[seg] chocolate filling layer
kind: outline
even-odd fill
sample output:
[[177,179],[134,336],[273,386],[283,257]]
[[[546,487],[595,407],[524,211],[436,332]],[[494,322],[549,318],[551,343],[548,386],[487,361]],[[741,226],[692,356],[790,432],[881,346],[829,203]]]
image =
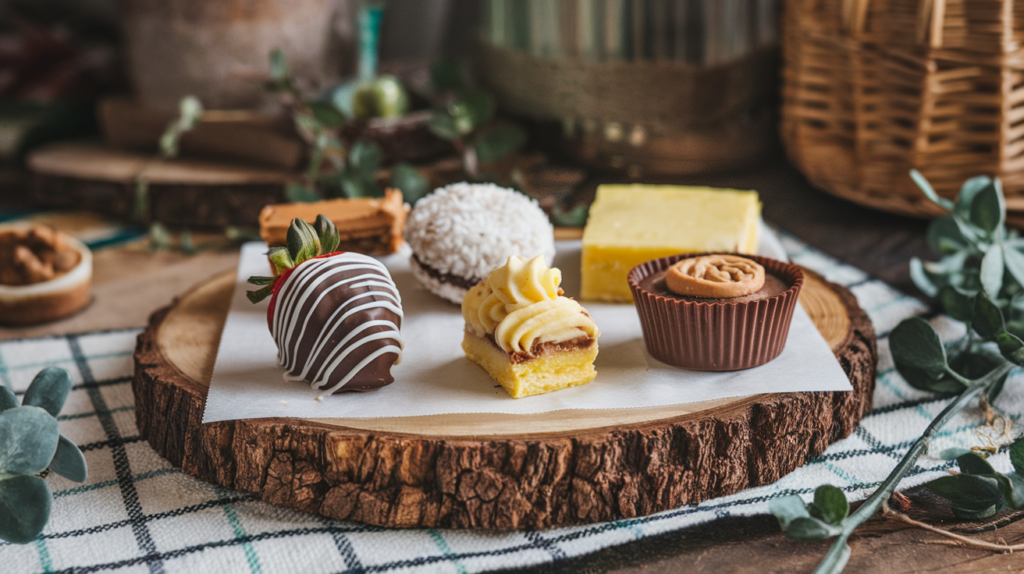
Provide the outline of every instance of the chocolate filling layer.
[[[535,341],[529,352],[517,352],[509,353],[509,359],[512,364],[520,364],[532,359],[544,356],[588,348],[593,345],[595,339],[585,335],[566,341],[555,343],[542,343]],[[493,336],[488,334],[485,338],[488,342],[500,351],[505,352],[496,342]]]
[[428,265],[422,262],[414,252],[412,257],[419,266],[431,277],[442,283],[450,284],[467,290],[471,288],[482,280],[478,278],[464,278],[460,276],[447,273],[443,273]]

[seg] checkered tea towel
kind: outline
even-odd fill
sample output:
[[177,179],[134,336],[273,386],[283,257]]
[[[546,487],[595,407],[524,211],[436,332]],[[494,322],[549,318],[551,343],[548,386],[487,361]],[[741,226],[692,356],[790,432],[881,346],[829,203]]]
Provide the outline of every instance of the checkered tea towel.
[[[827,482],[843,488],[850,500],[862,499],[888,472],[928,423],[950,400],[911,389],[893,369],[886,334],[905,317],[924,315],[947,340],[962,335],[962,326],[943,316],[926,315],[926,306],[853,268],[842,264],[784,234],[783,242],[794,261],[850,288],[870,315],[879,335],[880,360],[874,406],[853,435],[775,484],[641,518],[537,532],[496,533],[434,529],[396,530],[336,521],[260,502],[248,495],[207,484],[184,475],[154,453],[136,431],[130,382],[136,329],[0,342],[0,380],[21,394],[37,371],[52,364],[69,370],[75,386],[60,417],[61,432],[79,444],[89,463],[90,480],[82,486],[52,475],[47,480],[55,495],[50,522],[39,539],[27,545],[0,544],[0,571],[8,574],[49,572],[186,573],[364,572],[465,573],[548,563],[722,517],[766,513],[769,499],[796,493],[808,500],[816,486]],[[986,444],[977,410],[968,409],[948,426],[932,447],[937,450]],[[1021,376],[1015,375],[994,407],[1015,421],[1024,408]],[[924,457],[900,486],[905,489],[941,475],[952,463]],[[999,471],[1010,470],[1006,454],[990,459]]]

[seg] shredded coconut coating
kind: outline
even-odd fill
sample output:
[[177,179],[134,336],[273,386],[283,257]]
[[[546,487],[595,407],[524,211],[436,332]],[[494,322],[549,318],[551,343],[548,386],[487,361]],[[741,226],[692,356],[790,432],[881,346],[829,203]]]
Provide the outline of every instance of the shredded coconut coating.
[[[480,280],[487,277],[490,272],[504,264],[512,254],[528,259],[541,254],[550,266],[555,253],[552,225],[535,200],[513,190],[490,184],[457,183],[439,189],[418,202],[406,221],[404,236],[418,258],[425,264],[440,272],[471,280]],[[465,289],[458,289],[463,296]]]

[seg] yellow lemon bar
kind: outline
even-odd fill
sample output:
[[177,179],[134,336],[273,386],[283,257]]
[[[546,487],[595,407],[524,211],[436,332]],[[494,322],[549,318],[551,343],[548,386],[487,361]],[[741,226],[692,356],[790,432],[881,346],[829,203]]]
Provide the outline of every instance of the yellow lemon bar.
[[468,358],[481,366],[515,399],[588,383],[596,377],[593,363],[597,355],[599,331],[589,313],[574,300],[563,296],[560,288],[561,272],[556,268],[548,268],[542,255],[529,260],[511,255],[505,265],[491,272],[485,280],[470,288],[462,302],[462,311],[466,323],[462,346]]
[[646,261],[680,253],[695,252],[725,252],[754,253],[758,244],[758,223],[761,207],[757,192],[699,187],[640,185],[603,185],[598,188],[596,198],[591,207],[582,242],[582,278],[581,299],[617,302],[628,302],[632,300],[626,277],[631,268]]

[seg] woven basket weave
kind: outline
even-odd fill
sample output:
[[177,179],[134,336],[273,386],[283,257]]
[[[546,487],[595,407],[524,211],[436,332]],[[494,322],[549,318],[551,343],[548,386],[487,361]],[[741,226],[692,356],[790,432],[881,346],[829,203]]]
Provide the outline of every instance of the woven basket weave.
[[876,208],[910,215],[929,216],[941,213],[912,182],[907,172],[915,167],[926,176],[940,195],[954,199],[964,179],[982,174],[1002,177],[1009,209],[1024,209],[1024,34],[1024,0],[786,0],[783,21],[783,103],[780,132],[792,160],[814,184],[835,195]]

